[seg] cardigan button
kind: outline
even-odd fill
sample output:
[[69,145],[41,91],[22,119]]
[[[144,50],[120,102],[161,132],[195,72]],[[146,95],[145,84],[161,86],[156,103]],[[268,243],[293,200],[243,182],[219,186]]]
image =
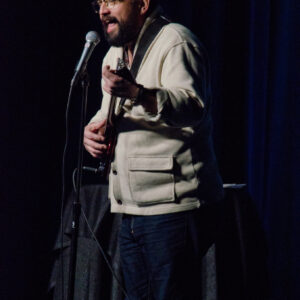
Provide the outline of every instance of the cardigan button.
[[119,199],[117,200],[116,200],[119,205],[122,205],[122,201]]

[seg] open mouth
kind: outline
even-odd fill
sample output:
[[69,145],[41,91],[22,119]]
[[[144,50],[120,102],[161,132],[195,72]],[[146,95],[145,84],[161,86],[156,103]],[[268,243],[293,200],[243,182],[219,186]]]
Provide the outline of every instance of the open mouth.
[[114,30],[114,29],[117,25],[118,21],[114,18],[108,18],[110,19],[106,19],[102,21],[104,27],[107,33],[109,33]]

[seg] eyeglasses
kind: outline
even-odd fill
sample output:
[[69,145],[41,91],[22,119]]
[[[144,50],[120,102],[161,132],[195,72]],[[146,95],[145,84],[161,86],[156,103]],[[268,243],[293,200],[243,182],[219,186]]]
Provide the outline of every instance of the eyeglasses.
[[122,0],[95,0],[97,1],[93,1],[91,4],[94,10],[94,12],[98,14],[100,10],[100,8],[103,3],[105,4],[107,8],[112,8],[119,2],[124,1]]

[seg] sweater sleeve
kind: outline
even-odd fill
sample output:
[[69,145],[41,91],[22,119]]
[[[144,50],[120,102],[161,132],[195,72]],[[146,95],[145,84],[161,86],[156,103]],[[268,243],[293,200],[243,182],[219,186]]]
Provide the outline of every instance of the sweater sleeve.
[[181,42],[172,47],[167,53],[161,65],[161,88],[157,89],[156,95],[157,99],[157,108],[158,114],[155,118],[160,118],[171,126],[179,127],[194,126],[198,125],[206,116],[210,105],[210,94],[208,66],[204,51],[199,46],[186,42]]

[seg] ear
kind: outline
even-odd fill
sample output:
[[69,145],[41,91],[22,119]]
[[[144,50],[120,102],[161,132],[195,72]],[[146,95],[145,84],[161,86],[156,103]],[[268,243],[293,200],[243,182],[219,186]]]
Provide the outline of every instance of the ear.
[[152,0],[140,0],[140,15],[141,15],[145,16],[149,8],[150,2]]

